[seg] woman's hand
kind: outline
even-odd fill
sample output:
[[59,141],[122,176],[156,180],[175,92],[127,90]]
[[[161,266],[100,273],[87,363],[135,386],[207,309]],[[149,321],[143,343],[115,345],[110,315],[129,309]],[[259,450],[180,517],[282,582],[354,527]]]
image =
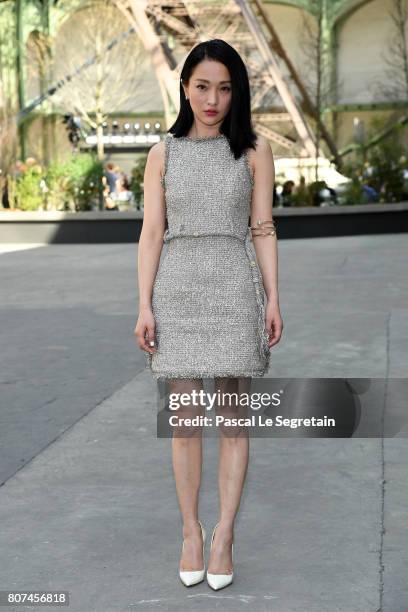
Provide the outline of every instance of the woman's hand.
[[144,308],[139,311],[137,323],[134,332],[139,348],[149,353],[153,354],[158,349],[154,346],[155,342],[155,319],[151,308]]
[[268,333],[269,331],[269,347],[271,347],[279,342],[282,334],[283,328],[283,322],[281,316],[278,302],[274,301],[268,300],[266,305],[265,314],[265,328]]

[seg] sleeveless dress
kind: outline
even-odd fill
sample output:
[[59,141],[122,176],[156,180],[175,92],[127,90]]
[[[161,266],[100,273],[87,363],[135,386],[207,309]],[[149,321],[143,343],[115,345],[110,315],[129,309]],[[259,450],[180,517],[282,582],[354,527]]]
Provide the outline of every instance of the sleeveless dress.
[[152,309],[155,320],[155,354],[146,353],[148,366],[156,379],[163,378],[262,377],[269,366],[270,350],[265,325],[265,291],[249,228],[250,205],[254,183],[246,151],[236,160],[225,135],[206,137],[175,137],[169,133],[165,137],[165,167],[161,182],[165,192],[167,227],[163,239],[168,249],[160,260],[152,292]]

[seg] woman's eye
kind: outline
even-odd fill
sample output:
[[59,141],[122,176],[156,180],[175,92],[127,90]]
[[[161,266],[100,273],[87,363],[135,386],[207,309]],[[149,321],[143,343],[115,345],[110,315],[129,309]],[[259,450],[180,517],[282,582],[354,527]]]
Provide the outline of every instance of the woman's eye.
[[[227,86],[223,86],[225,87],[222,87],[222,89],[227,91],[231,91],[231,88]],[[206,87],[202,84],[198,84],[197,87],[198,88],[204,88]]]

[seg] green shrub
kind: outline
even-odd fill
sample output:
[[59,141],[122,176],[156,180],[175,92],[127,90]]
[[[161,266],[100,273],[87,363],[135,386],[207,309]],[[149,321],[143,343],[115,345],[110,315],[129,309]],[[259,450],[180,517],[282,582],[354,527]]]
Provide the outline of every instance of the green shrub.
[[37,166],[31,166],[16,180],[12,181],[12,186],[11,191],[14,197],[16,203],[16,207],[22,209],[20,210],[33,211],[38,210],[44,203],[44,197],[40,185],[42,177],[41,167]]
[[369,146],[370,141],[383,130],[387,129],[391,123],[389,119],[377,117],[371,120],[366,140],[357,150],[352,159],[342,167],[342,173],[350,178],[351,182],[345,190],[343,195],[345,204],[356,204],[365,203],[367,200],[362,191],[362,186],[366,184],[375,189],[379,195],[379,203],[403,201],[408,198],[408,186],[404,178],[404,171],[407,167],[406,158],[406,148],[402,142],[403,131],[407,127],[401,124],[394,128],[391,133],[374,144]]
[[10,178],[11,194],[13,203],[21,210],[42,210],[81,211],[92,210],[94,206],[98,204],[103,172],[103,164],[97,160],[96,155],[92,153],[83,153],[85,154],[73,155],[66,163],[52,162],[47,168],[43,169],[38,165],[29,167],[17,178]]
[[103,171],[103,164],[97,160],[94,154],[87,153],[73,156],[70,160],[62,164],[54,162],[48,167],[46,178],[46,182],[49,188],[48,199],[48,209],[70,210],[81,211],[92,210],[94,205],[98,203],[99,193]]

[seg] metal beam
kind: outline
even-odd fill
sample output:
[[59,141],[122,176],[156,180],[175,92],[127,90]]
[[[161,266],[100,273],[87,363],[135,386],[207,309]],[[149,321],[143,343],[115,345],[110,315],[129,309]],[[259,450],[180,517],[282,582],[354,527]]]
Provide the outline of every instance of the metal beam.
[[283,102],[292,119],[295,128],[303,144],[303,149],[308,155],[312,157],[315,151],[315,147],[313,139],[313,135],[303,115],[287,85],[278,66],[277,62],[265,38],[264,33],[253,12],[246,0],[235,0],[240,7],[248,27],[252,33],[257,44],[257,47],[265,63],[265,70],[269,72],[273,80]]
[[[220,38],[232,44],[241,55],[248,69],[250,77],[255,129],[277,144],[284,152],[301,157],[314,157],[315,147],[313,132],[286,81],[278,64],[276,48],[267,38],[263,28],[266,24],[259,1],[254,2],[260,14],[256,16],[250,3],[246,0],[192,0],[159,2],[155,0],[113,0],[135,29],[151,60],[163,97],[167,124],[170,123],[170,103],[177,112],[180,99],[179,75],[186,54],[197,43],[213,38]],[[274,112],[270,109],[275,106],[274,93],[287,112]],[[170,49],[165,38],[170,34],[174,37],[175,49]]]

